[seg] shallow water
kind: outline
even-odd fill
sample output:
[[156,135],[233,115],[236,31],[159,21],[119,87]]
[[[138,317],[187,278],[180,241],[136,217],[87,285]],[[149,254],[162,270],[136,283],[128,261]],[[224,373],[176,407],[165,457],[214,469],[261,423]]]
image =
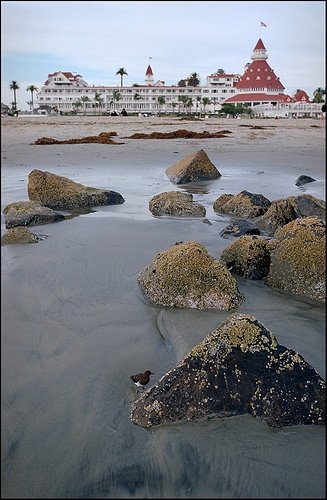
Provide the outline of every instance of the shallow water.
[[[159,251],[166,250],[177,241],[199,240],[215,258],[232,240],[218,236],[230,219],[213,212],[212,203],[223,192],[237,193],[244,189],[265,195],[271,200],[303,192],[293,183],[304,172],[307,158],[293,156],[283,177],[283,155],[277,152],[263,163],[263,152],[238,158],[233,153],[217,154],[217,167],[223,175],[216,181],[175,187],[167,179],[163,172],[192,146],[177,141],[164,157],[156,145],[126,145],[133,156],[118,152],[93,167],[73,164],[56,164],[57,159],[50,154],[47,168],[39,164],[11,167],[5,166],[2,171],[2,207],[11,202],[28,198],[26,193],[27,177],[32,168],[46,169],[85,184],[112,189],[121,193],[127,201],[122,205],[96,208],[96,212],[79,216],[63,222],[31,228],[34,233],[46,235],[43,241],[34,245],[2,246],[2,498],[325,498],[325,428],[298,426],[276,430],[248,415],[216,420],[165,425],[148,431],[135,425],[129,419],[132,403],[138,395],[129,378],[130,374],[149,369],[154,372],[150,383],[155,382],[178,362],[189,350],[222,322],[231,312],[183,310],[154,307],[146,301],[137,283],[137,275]],[[266,287],[263,283],[237,279],[245,300],[237,310],[255,315],[277,338],[278,342],[297,351],[325,378],[325,309],[322,305]],[[166,190],[181,190],[194,193],[195,199],[206,206],[209,224],[197,218],[153,217],[148,209],[148,201],[153,195]],[[322,179],[306,187],[306,192],[324,198]],[[214,149],[209,142],[205,149],[215,164]],[[316,157],[311,160],[318,163],[323,158]]]

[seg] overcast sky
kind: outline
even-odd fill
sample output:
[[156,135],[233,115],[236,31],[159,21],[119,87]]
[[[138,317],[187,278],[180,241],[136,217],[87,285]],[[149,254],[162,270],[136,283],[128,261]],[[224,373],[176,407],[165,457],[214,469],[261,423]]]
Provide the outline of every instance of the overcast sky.
[[[25,90],[30,83],[41,88],[49,74],[60,70],[79,73],[91,85],[120,85],[120,77],[115,75],[119,68],[124,67],[129,75],[124,77],[124,85],[143,84],[147,65],[151,64],[155,81],[162,80],[168,85],[173,84],[195,72],[200,75],[201,84],[205,84],[206,76],[221,68],[230,73],[243,73],[245,64],[251,61],[251,55],[256,42],[261,38],[267,50],[269,64],[285,87],[285,93],[292,95],[297,88],[304,89],[310,96],[317,87],[325,87],[325,1],[115,1],[1,1],[1,59],[2,63],[1,80],[1,101],[9,105],[14,98],[9,86],[11,81],[16,80],[21,88],[17,91],[18,109],[28,109],[26,101],[30,100],[30,93]],[[263,21],[267,27],[260,27]]]

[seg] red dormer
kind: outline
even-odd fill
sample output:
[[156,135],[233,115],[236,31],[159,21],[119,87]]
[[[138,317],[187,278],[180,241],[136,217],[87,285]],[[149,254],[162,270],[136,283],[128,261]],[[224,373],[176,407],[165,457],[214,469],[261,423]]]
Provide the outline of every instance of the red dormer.
[[293,101],[296,102],[309,103],[310,101],[310,99],[306,92],[303,90],[298,89],[293,98]]

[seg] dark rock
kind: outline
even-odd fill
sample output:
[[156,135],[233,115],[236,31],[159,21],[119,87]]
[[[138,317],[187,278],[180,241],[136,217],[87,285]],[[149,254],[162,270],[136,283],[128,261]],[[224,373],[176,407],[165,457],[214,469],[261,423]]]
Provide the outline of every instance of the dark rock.
[[248,413],[265,421],[269,426],[278,428],[295,425],[325,425],[325,382],[300,354],[279,344],[273,334],[253,316],[242,314],[233,314],[196,346],[170,371],[163,376],[156,385],[145,392],[134,404],[130,418],[135,424],[148,428],[162,424],[180,421],[201,420],[213,417],[220,418]]
[[310,176],[304,175],[300,175],[295,182],[296,186],[302,186],[303,184],[310,183],[316,181]]
[[245,235],[260,235],[260,231],[258,227],[257,227],[253,224],[245,220],[239,220],[237,221],[233,221],[220,232],[220,236],[226,237],[230,235],[231,236],[237,237]]

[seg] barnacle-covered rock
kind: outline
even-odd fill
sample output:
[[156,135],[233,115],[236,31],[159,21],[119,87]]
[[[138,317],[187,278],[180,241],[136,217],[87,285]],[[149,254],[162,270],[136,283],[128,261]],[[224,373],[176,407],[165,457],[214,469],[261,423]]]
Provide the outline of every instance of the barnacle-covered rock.
[[176,244],[166,251],[158,254],[150,265],[146,267],[139,273],[138,281],[148,299],[152,302],[160,306],[185,308],[229,310],[236,307],[242,299],[235,279],[221,260],[215,260],[208,252],[205,247],[198,242],[188,242]]
[[154,196],[149,203],[149,210],[156,216],[160,216],[165,214],[179,216],[198,216],[205,217],[206,213],[206,210],[204,206],[193,201],[193,195],[189,193],[185,193],[178,191],[172,191],[170,192],[164,192]]
[[272,201],[270,206],[264,214],[257,218],[256,222],[260,227],[265,228],[269,233],[273,234],[278,227],[281,227],[298,218],[309,217],[316,217],[325,218],[325,201],[308,194],[297,196],[290,196],[284,199],[276,200]]
[[22,226],[17,226],[19,227],[14,227],[8,230],[1,238],[1,244],[4,245],[15,244],[19,244],[36,243],[42,240],[43,238],[29,231],[26,227]]
[[199,150],[199,151],[191,154],[176,163],[164,171],[169,179],[169,180],[176,184],[180,184],[197,181],[217,179],[222,176],[221,175],[204,150]]
[[295,220],[278,229],[275,233],[273,242],[268,245],[271,260],[269,272],[265,281],[267,285],[320,302],[325,302],[326,262],[326,252],[325,221],[317,217],[304,217]]
[[220,257],[226,264],[228,268],[231,272],[248,279],[258,280],[264,278],[269,273],[270,259],[270,252],[267,247],[268,240],[261,236],[256,236],[246,235],[239,238],[223,250]]
[[5,224],[7,229],[13,228],[19,226],[30,226],[34,225],[47,224],[60,221],[65,219],[64,215],[45,206],[42,206],[38,201],[19,201],[8,204],[3,211],[5,215]]
[[121,194],[114,191],[95,188],[82,185],[71,180],[65,177],[48,172],[35,169],[28,175],[28,195],[30,200],[37,201],[43,205],[55,209],[77,209],[82,207],[99,206],[117,204],[121,204],[125,201]]
[[215,200],[213,207],[215,211],[219,211],[225,213],[232,213],[241,217],[256,217],[266,212],[270,206],[271,203],[269,199],[260,194],[254,194],[244,190],[236,195],[223,194]]
[[248,413],[263,420],[271,427],[281,427],[295,425],[325,425],[325,382],[300,354],[279,344],[273,334],[253,316],[245,314],[233,314],[186,355],[177,366],[163,376],[156,385],[145,392],[134,404],[130,418],[135,424],[148,428],[166,423],[216,417],[225,417]]

